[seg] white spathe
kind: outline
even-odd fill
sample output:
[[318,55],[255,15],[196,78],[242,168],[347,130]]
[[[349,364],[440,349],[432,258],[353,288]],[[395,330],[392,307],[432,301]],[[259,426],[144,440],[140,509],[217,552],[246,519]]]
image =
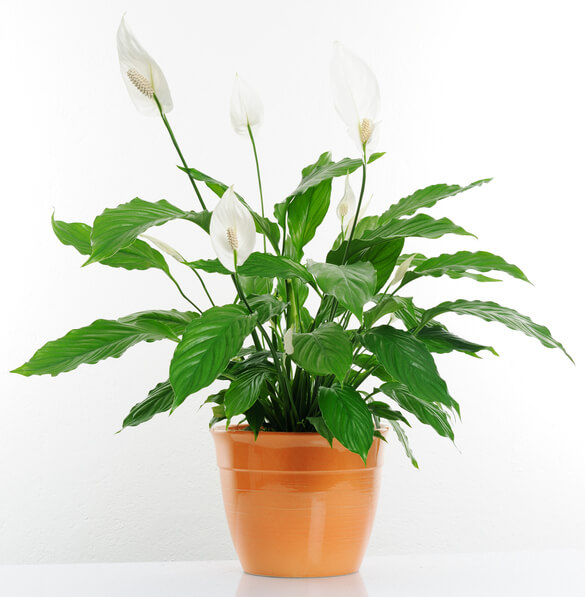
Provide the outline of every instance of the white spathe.
[[337,207],[336,213],[340,220],[343,228],[346,229],[349,222],[351,222],[355,214],[356,206],[356,202],[355,195],[351,187],[349,179],[349,174],[346,174],[344,194]]
[[331,64],[331,80],[334,103],[338,114],[347,126],[349,135],[362,151],[365,145],[370,145],[376,140],[379,124],[376,120],[378,115],[380,103],[380,93],[377,79],[370,67],[360,58],[346,48],[339,42],[335,42]]
[[161,240],[146,234],[141,234],[140,237],[148,240],[151,242],[159,249],[179,262],[184,263],[186,262],[185,258],[175,249],[171,246],[165,242]]
[[294,353],[293,338],[293,329],[291,326],[285,333],[283,337],[284,350],[286,354],[291,355]]
[[242,265],[254,249],[256,238],[256,230],[253,218],[248,209],[239,201],[232,187],[228,187],[212,213],[210,224],[210,234],[212,246],[220,262],[230,271],[234,271],[234,253],[236,253],[238,267]]
[[243,135],[248,135],[248,124],[253,131],[262,123],[264,113],[263,104],[256,92],[236,73],[230,103],[230,116],[232,125],[236,133]]
[[131,99],[139,112],[148,115],[156,115],[160,112],[153,97],[155,93],[164,114],[172,110],[173,104],[169,88],[165,76],[156,62],[138,42],[128,27],[123,16],[117,32],[117,45],[121,74]]
[[389,285],[389,287],[396,285],[401,283],[407,271],[410,266],[416,255],[413,254],[400,264],[395,273]]

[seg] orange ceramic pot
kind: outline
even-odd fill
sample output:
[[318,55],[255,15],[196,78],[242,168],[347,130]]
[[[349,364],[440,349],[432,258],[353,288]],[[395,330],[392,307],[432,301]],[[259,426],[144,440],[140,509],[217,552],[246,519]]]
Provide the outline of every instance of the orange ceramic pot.
[[252,432],[235,427],[226,428],[219,426],[212,429],[220,472],[224,505],[233,542],[244,571],[256,575],[283,577],[314,577],[342,575],[356,572],[360,567],[371,533],[378,497],[382,459],[382,441],[375,437],[365,465],[359,456],[350,452],[335,440],[332,447],[318,433],[260,432],[256,441]]

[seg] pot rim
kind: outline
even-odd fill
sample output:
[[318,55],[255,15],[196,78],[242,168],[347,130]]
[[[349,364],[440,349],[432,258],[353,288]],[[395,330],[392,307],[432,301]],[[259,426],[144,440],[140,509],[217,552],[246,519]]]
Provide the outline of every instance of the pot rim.
[[[227,428],[219,422],[210,428],[210,433],[254,433],[251,429],[247,429],[245,425],[231,425]],[[305,437],[312,436],[317,436],[322,437],[318,432],[302,432],[280,431],[273,431],[261,430],[261,432],[268,433],[272,436],[278,436],[282,435],[291,436],[301,436]],[[387,433],[390,429],[390,425],[382,425],[374,430],[376,430],[383,434]]]

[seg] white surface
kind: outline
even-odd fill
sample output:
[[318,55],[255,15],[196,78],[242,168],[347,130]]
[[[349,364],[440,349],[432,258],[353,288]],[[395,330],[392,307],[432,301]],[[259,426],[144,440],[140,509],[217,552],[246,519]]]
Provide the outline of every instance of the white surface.
[[[267,202],[270,206],[295,188],[301,168],[329,148],[337,159],[356,153],[329,97],[328,64],[332,40],[339,39],[367,59],[379,77],[382,99],[380,148],[389,153],[369,170],[370,214],[422,186],[439,182],[464,183],[491,175],[492,184],[445,202],[432,213],[451,218],[481,239],[455,237],[409,245],[434,255],[465,248],[491,250],[523,268],[536,287],[513,280],[489,286],[466,280],[431,279],[411,284],[422,307],[456,297],[494,299],[544,322],[576,358],[575,368],[561,354],[500,326],[457,316],[443,320],[466,338],[494,345],[502,356],[474,360],[463,355],[438,357],[440,369],[462,407],[463,422],[456,426],[457,449],[417,423],[409,437],[422,469],[414,471],[395,442],[389,447],[378,514],[369,554],[585,548],[584,323],[582,309],[585,135],[584,4],[577,1],[347,1],[176,1],[112,0],[102,2],[6,0],[0,4],[0,57],[2,68],[0,169],[3,339],[0,352],[0,563],[226,559],[235,557],[224,517],[212,444],[207,431],[209,409],[197,410],[206,393],[189,399],[172,417],[160,416],[144,426],[114,436],[130,407],[166,376],[173,345],[162,342],[134,347],[123,357],[59,376],[27,379],[7,374],[44,342],[101,317],[117,317],[148,308],[188,307],[158,272],[128,272],[95,265],[81,269],[82,258],[54,238],[49,224],[53,205],[58,219],[89,222],[102,210],[137,196],[153,201],[164,198],[187,210],[197,206],[161,122],[137,114],[120,77],[114,37],[123,10],[139,39],[165,71],[176,107],[169,116],[189,163],[230,183],[257,206],[255,171],[248,141],[232,133],[228,105],[236,69],[263,97],[266,118],[257,138]],[[188,222],[176,222],[152,232],[192,259],[212,256],[207,238]],[[338,224],[331,208],[328,227],[311,246],[308,255],[320,259]],[[195,277],[172,265],[187,291],[205,305]],[[342,180],[334,189],[333,206],[342,195]]]
[[188,597],[300,597],[471,597],[585,597],[585,552],[561,551],[555,552],[497,553],[451,555],[374,557],[366,559],[359,573],[340,577],[316,579],[282,579],[261,577],[243,574],[237,561],[182,562],[115,564],[41,565],[0,567],[0,585],[3,597],[119,597]]

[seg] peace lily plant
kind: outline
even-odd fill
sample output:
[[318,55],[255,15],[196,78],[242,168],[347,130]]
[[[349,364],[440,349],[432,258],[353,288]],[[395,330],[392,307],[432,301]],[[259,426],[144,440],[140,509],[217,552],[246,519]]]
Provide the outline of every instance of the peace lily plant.
[[[358,156],[334,161],[328,152],[303,169],[299,186],[274,206],[274,220],[266,215],[254,135],[263,119],[263,106],[258,96],[243,79],[236,75],[230,107],[233,129],[250,139],[256,167],[260,214],[231,186],[187,165],[167,117],[173,106],[168,84],[159,66],[141,46],[122,19],[117,40],[122,78],[139,112],[161,117],[196,196],[197,210],[186,211],[164,200],[152,202],[137,198],[101,213],[92,225],[51,219],[57,239],[87,257],[84,265],[95,263],[132,270],[160,269],[190,304],[189,310],[157,310],[134,313],[115,320],[99,319],[43,346],[15,372],[24,376],[61,373],[111,357],[117,358],[136,343],[166,340],[176,343],[167,378],[150,391],[146,399],[133,407],[123,422],[123,427],[140,425],[158,413],[172,412],[190,397],[220,379],[226,386],[205,399],[214,412],[210,424],[240,422],[256,434],[274,431],[317,432],[331,442],[335,439],[365,460],[382,423],[392,428],[416,467],[404,428],[414,418],[453,440],[452,422],[460,410],[435,365],[433,354],[457,351],[474,357],[495,349],[456,336],[439,320],[443,313],[457,313],[497,322],[539,340],[544,346],[564,349],[546,328],[512,309],[487,301],[459,299],[423,309],[410,294],[411,284],[420,277],[470,278],[482,283],[496,280],[486,272],[499,272],[528,282],[520,268],[491,253],[462,251],[433,256],[404,252],[406,239],[413,237],[437,239],[446,234],[471,235],[447,218],[436,219],[418,211],[490,181],[480,180],[464,186],[441,184],[426,187],[388,206],[382,214],[362,217],[367,171],[384,153],[371,153],[379,131],[378,117],[380,97],[377,79],[364,61],[336,43],[330,72],[335,106],[358,150]],[[177,219],[186,220],[208,235],[218,259],[187,259],[169,245],[145,233],[152,228]],[[340,233],[324,259],[310,260],[303,253],[330,209],[333,178],[342,177],[345,189],[336,207]],[[167,256],[197,276],[203,295],[195,299],[187,296],[171,272]],[[232,278],[234,295],[215,298],[203,278],[210,274]]]

